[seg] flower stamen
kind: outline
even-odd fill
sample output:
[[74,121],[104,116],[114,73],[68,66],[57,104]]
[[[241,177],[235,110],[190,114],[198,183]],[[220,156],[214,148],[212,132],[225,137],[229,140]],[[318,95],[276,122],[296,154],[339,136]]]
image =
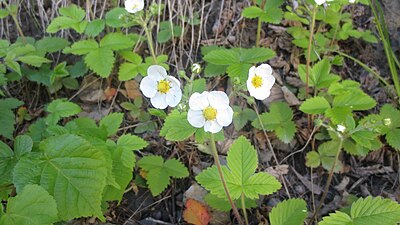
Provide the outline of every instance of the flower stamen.
[[252,78],[251,82],[254,87],[257,88],[261,87],[263,84],[263,80],[261,76],[256,75]]
[[170,82],[165,80],[162,80],[158,82],[157,89],[160,93],[165,94],[169,92],[170,88]]
[[217,110],[214,108],[210,106],[205,109],[203,111],[204,118],[209,121],[210,120],[215,120],[217,115]]

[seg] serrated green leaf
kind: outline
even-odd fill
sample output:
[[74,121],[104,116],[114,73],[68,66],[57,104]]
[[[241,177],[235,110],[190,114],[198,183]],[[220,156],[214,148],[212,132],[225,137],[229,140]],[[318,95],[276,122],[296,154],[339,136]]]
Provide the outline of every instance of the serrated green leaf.
[[113,51],[120,50],[130,48],[132,47],[134,43],[130,38],[125,35],[121,33],[110,33],[105,36],[104,36],[100,42],[100,46],[101,48],[115,50]]
[[160,135],[163,136],[168,140],[173,141],[182,141],[191,136],[196,132],[197,128],[191,126],[187,120],[187,113],[185,112],[181,113],[177,110],[173,110],[167,117],[161,130],[160,131]]
[[335,124],[339,124],[344,123],[346,119],[348,116],[352,116],[352,112],[350,108],[351,107],[334,107],[332,108],[328,108],[325,112],[325,116],[331,119],[331,121]]
[[50,113],[50,115],[46,118],[46,122],[47,120],[49,124],[56,124],[59,120],[59,119],[71,116],[78,114],[81,110],[81,108],[76,104],[62,99],[58,99],[53,101],[47,106],[46,111]]
[[20,135],[16,137],[14,141],[14,152],[18,159],[19,159],[24,155],[30,152],[32,152],[31,151],[33,147],[33,143],[32,138],[26,135]]
[[10,147],[4,143],[5,142],[0,141],[0,185],[7,185],[11,183],[12,179],[12,171],[17,161],[16,160],[14,156],[14,153]]
[[95,40],[90,39],[88,40],[84,40],[76,42],[70,47],[69,48],[65,48],[63,51],[64,54],[69,54],[67,53],[78,55],[83,55],[87,54],[96,49],[98,49],[99,45],[98,44]]
[[134,78],[139,74],[138,65],[131,63],[124,63],[120,65],[118,73],[118,79],[121,81],[125,81],[130,80]]
[[257,116],[253,109],[246,108],[242,110],[242,108],[238,106],[233,106],[234,115],[233,116],[233,121],[235,129],[235,130],[239,131],[240,130],[245,126],[248,121],[255,121]]
[[116,134],[118,130],[122,123],[124,114],[122,113],[112,113],[102,118],[99,124],[101,128],[102,126],[105,127],[107,131],[107,136],[111,136]]
[[[337,151],[339,151],[338,147],[339,145],[338,140],[333,140],[322,143],[318,148],[318,151],[320,160],[323,167],[328,171],[332,169],[333,164],[334,164]],[[339,172],[340,170],[342,165],[341,164],[339,160],[335,165],[334,172]]]
[[241,62],[252,64],[266,61],[276,56],[276,53],[272,50],[268,48],[261,48],[259,47],[257,48],[241,49],[240,53],[241,57],[240,58]]
[[0,225],[20,225],[24,224],[37,225],[47,225],[52,224],[58,221],[57,210],[57,206],[54,198],[50,196],[48,192],[38,185],[28,185],[15,197],[13,197],[8,200],[7,209],[6,213],[1,217],[0,221]]
[[[317,63],[311,68],[309,76],[309,84],[310,86],[314,86],[318,89],[322,88],[326,88],[330,86],[333,83],[341,79],[340,78],[340,77],[336,75],[330,74],[331,66],[331,65],[328,59],[323,59]],[[306,66],[304,65],[299,65],[299,70],[298,68],[299,75],[303,82],[306,83]]]
[[59,9],[59,11],[62,16],[66,16],[78,21],[83,20],[86,14],[84,10],[76,5],[75,4],[71,4],[67,7],[63,7]]
[[9,139],[12,139],[13,137],[14,126],[16,122],[15,116],[12,110],[22,105],[23,103],[24,102],[17,100],[19,99],[11,98],[8,98],[4,99],[0,99],[0,123],[2,127],[0,130],[0,135],[1,135]]
[[235,63],[237,64],[233,64],[227,67],[226,71],[231,78],[239,78],[240,82],[243,83],[247,80],[248,76],[248,72],[251,66],[252,66],[251,64],[243,63]]
[[[45,140],[40,143],[40,149],[46,156],[40,164],[42,168],[40,176],[40,183],[56,200],[60,219],[64,220],[68,220],[73,218],[95,216],[101,219],[104,218],[101,209],[101,195],[106,183],[105,179],[107,174],[106,162],[102,151],[95,148],[87,141],[75,135],[67,135],[51,137]],[[70,204],[71,199],[72,199],[80,204]]]
[[235,64],[240,62],[240,55],[236,51],[225,49],[221,49],[223,50],[216,50],[212,51],[205,55],[203,59],[207,62],[216,65],[230,65]]
[[349,215],[343,212],[337,211],[334,213],[330,213],[329,216],[323,217],[323,220],[318,224],[323,225],[356,225],[356,224],[352,222],[352,220]]
[[186,167],[182,163],[175,159],[171,159],[164,162],[164,159],[160,156],[147,156],[138,161],[138,165],[147,172],[148,172],[146,177],[149,188],[153,196],[159,195],[170,183],[170,177],[178,178],[182,178],[187,177],[189,173]]
[[35,55],[28,55],[24,56],[21,56],[16,59],[21,62],[35,67],[39,67],[44,63],[50,63],[51,61],[43,57]]
[[116,7],[106,13],[105,17],[106,25],[115,28],[122,27],[123,25],[123,21],[119,18],[122,16],[129,14],[124,8]]
[[304,101],[300,107],[300,110],[308,114],[324,114],[326,110],[330,108],[330,105],[328,101],[323,97],[315,97],[307,99],[305,102]]
[[144,148],[149,144],[144,140],[134,135],[129,134],[125,134],[125,135],[120,136],[117,142],[117,146],[126,149],[133,151],[131,150],[139,150]]
[[5,9],[0,9],[0,19],[2,19],[8,16],[9,15],[9,11]]
[[271,225],[303,225],[305,220],[307,216],[307,210],[306,203],[304,200],[300,199],[290,199],[284,201],[280,203],[272,209],[270,215],[269,214]]
[[[223,186],[221,182],[222,182],[219,175],[217,167],[214,165],[210,167],[209,167],[201,172],[200,174],[195,177],[196,181],[206,189],[213,195],[217,196],[219,198],[226,198],[226,195]],[[223,175],[224,174],[228,174],[229,172],[228,168],[226,166],[222,166]]]
[[67,46],[69,45],[69,43],[66,39],[57,37],[45,37],[42,39],[37,41],[35,45],[38,51],[39,50],[44,50],[47,52],[51,53],[56,52],[62,50]]
[[251,19],[259,17],[262,15],[263,11],[262,9],[256,6],[249,6],[251,7],[247,7],[242,11],[242,15],[243,17]]
[[96,19],[94,20],[89,22],[85,30],[85,34],[91,37],[95,37],[97,36],[104,30],[106,21],[102,19]]
[[17,193],[21,193],[20,192],[26,185],[35,184],[39,184],[40,182],[40,169],[41,169],[39,165],[40,163],[40,159],[39,161],[40,154],[33,153],[25,156],[18,160],[12,172],[12,181],[16,189]]
[[400,129],[394,129],[386,134],[385,138],[389,145],[398,150],[400,150]]
[[385,104],[380,110],[380,117],[381,115],[383,119],[389,119],[390,121],[391,122],[386,125],[389,129],[394,129],[400,127],[400,110],[399,110],[395,108],[391,105],[389,104]]
[[316,168],[321,165],[320,156],[317,151],[310,151],[312,152],[308,152],[306,156],[306,165],[311,168]]
[[108,77],[110,74],[112,70],[115,60],[114,54],[112,50],[108,48],[99,48],[91,51],[86,55],[84,59],[85,63],[89,68],[102,77]]
[[372,108],[376,106],[376,101],[372,98],[366,94],[360,91],[361,92],[350,92],[344,93],[335,97],[333,101],[333,106],[336,107],[350,107],[350,109],[355,111],[360,110],[367,110]]
[[[230,204],[228,200],[223,198],[219,198],[209,193],[204,197],[204,198],[208,205],[217,210],[225,212],[228,212],[232,209]],[[251,199],[245,198],[245,205],[247,209],[251,208],[255,208],[258,206],[257,205],[256,201]],[[239,199],[237,200],[235,200],[234,203],[238,208],[242,209],[242,207],[241,200]]]

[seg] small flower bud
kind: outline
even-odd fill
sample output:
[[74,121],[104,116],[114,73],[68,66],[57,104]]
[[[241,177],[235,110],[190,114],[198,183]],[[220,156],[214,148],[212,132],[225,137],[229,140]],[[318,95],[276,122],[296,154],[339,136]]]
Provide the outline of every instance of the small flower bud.
[[197,63],[194,63],[191,68],[192,73],[196,74],[200,74],[200,73],[202,70],[201,65]]
[[390,126],[391,124],[391,119],[390,118],[387,118],[383,119],[383,124],[386,126]]
[[178,70],[178,75],[183,78],[187,77],[186,76],[186,75],[185,71],[181,70],[179,72]]
[[233,79],[233,83],[237,85],[241,84],[240,83],[240,78],[238,77],[234,77]]
[[339,124],[339,126],[338,124],[336,130],[342,133],[344,133],[344,132],[346,129],[346,127],[342,125]]

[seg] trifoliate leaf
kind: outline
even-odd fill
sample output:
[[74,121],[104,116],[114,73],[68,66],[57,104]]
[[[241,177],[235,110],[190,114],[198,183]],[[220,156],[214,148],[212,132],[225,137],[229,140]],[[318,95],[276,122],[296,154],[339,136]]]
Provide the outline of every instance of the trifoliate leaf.
[[304,101],[300,107],[300,110],[308,114],[321,114],[325,113],[326,110],[330,108],[330,105],[328,101],[323,97],[314,97],[307,99],[305,102]]
[[112,113],[102,118],[99,124],[101,128],[102,127],[105,127],[107,131],[107,136],[111,136],[116,134],[118,130],[122,123],[124,113]]
[[28,185],[15,197],[13,197],[8,200],[7,209],[5,214],[1,216],[0,221],[0,225],[20,225],[24,224],[37,225],[47,225],[52,224],[58,221],[59,219],[57,215],[57,207],[56,202],[52,196],[45,190],[41,186],[37,185]]
[[81,110],[81,108],[76,104],[62,99],[58,99],[53,101],[47,106],[46,111],[50,113],[50,114],[46,119],[47,123],[50,125],[55,125],[60,119],[78,114]]
[[[104,218],[101,209],[101,195],[98,193],[102,193],[106,182],[107,169],[106,168],[106,161],[101,150],[94,148],[89,142],[77,136],[68,134],[48,138],[40,143],[40,149],[47,157],[42,159],[40,164],[42,167],[40,177],[40,185],[46,189],[56,200],[60,219],[65,220],[69,220],[73,218],[95,216],[101,219]],[[71,199],[80,204],[70,204]]]
[[[285,143],[289,143],[293,139],[296,129],[294,122],[292,121],[293,117],[293,113],[290,107],[286,103],[280,102],[273,102],[270,107],[270,112],[261,114],[260,117],[265,129],[269,131],[275,131],[279,139]],[[258,129],[262,129],[259,120],[254,120],[252,123],[253,126]]]
[[108,77],[110,74],[112,70],[115,60],[114,54],[112,50],[109,48],[99,48],[91,51],[86,55],[84,59],[85,63],[89,68],[102,77]]
[[[309,85],[312,86],[316,87],[317,89],[329,87],[331,84],[341,79],[340,78],[340,77],[336,75],[330,74],[331,66],[331,65],[328,59],[323,59],[317,63],[310,69],[309,78]],[[299,65],[299,70],[298,68],[299,75],[303,82],[306,83],[306,66],[304,65]]]
[[[232,145],[228,153],[227,160],[227,166],[223,166],[222,169],[232,199],[239,199],[243,193],[247,199],[255,199],[259,197],[259,195],[265,195],[270,194],[278,190],[282,185],[272,176],[265,172],[255,173],[258,163],[258,159],[256,151],[245,137],[239,137]],[[213,166],[201,172],[196,178],[199,183],[213,194],[220,198],[225,198],[225,193],[216,166]]]
[[396,202],[389,199],[384,199],[380,197],[373,198],[370,196],[366,198],[361,198],[354,203],[351,207],[350,216],[345,213],[337,211],[323,218],[323,220],[319,223],[322,225],[364,225],[369,224],[392,225],[397,225],[400,221],[400,205]]
[[270,214],[270,219],[271,225],[303,225],[304,221],[307,216],[307,210],[306,203],[304,200],[300,199],[290,199],[282,202],[273,208]]
[[174,141],[182,141],[193,135],[196,131],[198,129],[190,125],[187,119],[187,113],[185,112],[181,113],[177,110],[173,110],[167,117],[165,120],[164,124],[160,132],[160,135],[165,137],[167,140]]
[[188,177],[189,173],[186,167],[179,161],[175,159],[171,159],[164,162],[164,159],[160,156],[147,156],[139,160],[138,164],[141,168],[147,172],[147,176],[146,177],[148,186],[153,196],[159,195],[170,183],[170,177],[177,178],[181,178]]
[[17,100],[19,99],[12,98],[9,98],[5,99],[0,99],[0,125],[1,123],[0,135],[1,135],[9,139],[13,138],[14,125],[16,122],[15,116],[12,110],[22,105],[23,103],[24,102]]

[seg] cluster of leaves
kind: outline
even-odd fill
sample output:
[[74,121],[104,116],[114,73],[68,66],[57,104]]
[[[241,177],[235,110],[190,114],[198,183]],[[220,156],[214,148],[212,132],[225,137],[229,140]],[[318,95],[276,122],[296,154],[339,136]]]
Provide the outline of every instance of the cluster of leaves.
[[[26,213],[24,207],[29,206],[29,201],[35,201],[35,210],[46,209],[48,213],[39,214],[36,219],[50,223],[61,220],[67,220],[80,217],[95,216],[104,220],[102,207],[103,202],[115,200],[120,201],[127,185],[131,181],[133,169],[135,165],[135,156],[133,151],[146,147],[147,143],[139,137],[129,134],[120,136],[116,142],[109,138],[116,134],[123,118],[123,113],[113,113],[103,118],[98,125],[92,119],[86,118],[73,119],[63,126],[58,124],[61,119],[75,115],[80,112],[80,107],[76,104],[59,99],[52,102],[47,107],[48,116],[38,120],[30,126],[27,134],[18,136],[14,140],[13,150],[4,143],[0,141],[0,175],[0,187],[9,187],[1,193],[2,199],[6,199],[11,190],[10,187],[15,186],[18,197],[9,199],[6,216],[2,217],[3,225],[15,217],[22,221],[28,223],[31,218],[18,216]],[[69,204],[72,198],[78,204]],[[30,194],[36,190],[40,195]],[[15,207],[16,202],[23,205]]]
[[[321,54],[338,49],[336,41],[346,40],[350,37],[356,38],[360,38],[370,43],[377,43],[377,38],[372,34],[370,30],[361,31],[353,27],[352,22],[351,14],[343,11],[344,7],[350,4],[348,0],[336,0],[329,3],[329,7],[317,7],[315,17],[316,21],[320,22],[319,32],[314,35],[314,44],[312,49],[310,49],[311,53],[311,60],[316,62]],[[294,21],[299,22],[299,26],[292,26],[287,29],[287,31],[294,39],[292,43],[307,52],[310,34],[309,30],[304,28],[304,26],[309,26],[311,22],[307,17],[312,17],[312,10],[310,7],[303,5],[299,5],[295,10],[290,6],[286,6],[286,11],[284,14],[284,18],[289,21]],[[308,1],[306,5],[315,5],[315,1]],[[364,0],[359,3],[368,4],[368,0]]]
[[281,21],[283,16],[283,12],[281,8],[281,7],[284,2],[284,0],[268,0],[270,1],[257,0],[256,5],[248,7],[243,10],[242,15],[246,18],[252,19],[257,18],[259,21],[267,23],[279,24]]

